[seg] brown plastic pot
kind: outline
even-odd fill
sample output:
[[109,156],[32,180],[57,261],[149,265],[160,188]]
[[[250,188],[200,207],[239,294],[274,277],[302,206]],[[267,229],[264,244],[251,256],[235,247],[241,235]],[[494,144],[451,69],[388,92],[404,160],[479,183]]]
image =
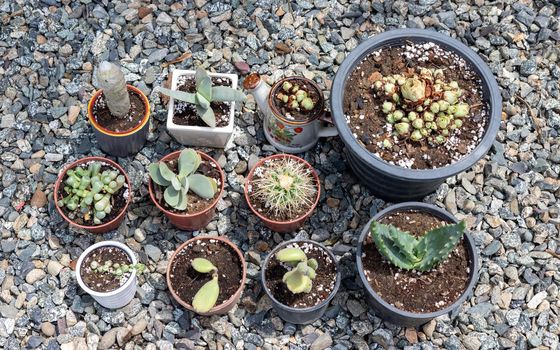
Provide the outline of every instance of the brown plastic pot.
[[[149,193],[152,200],[157,207],[163,212],[173,225],[180,229],[188,231],[194,231],[199,230],[207,226],[214,216],[217,204],[223,193],[225,178],[224,173],[217,161],[205,153],[197,150],[203,160],[213,162],[220,172],[220,187],[219,194],[209,207],[199,212],[186,214],[178,214],[165,209],[158,201],[155,196],[153,183],[151,179],[149,181]],[[162,158],[160,161],[168,161],[176,159],[179,157],[181,151],[176,151]]]
[[132,129],[118,132],[107,129],[98,124],[96,119],[93,114],[93,108],[97,100],[103,91],[99,89],[91,98],[88,104],[88,118],[93,127],[94,133],[98,141],[99,147],[107,154],[117,157],[125,157],[137,154],[142,148],[146,141],[149,128],[150,105],[147,97],[141,90],[131,85],[127,85],[128,92],[134,92],[140,96],[144,105],[144,115],[142,121]]
[[[91,233],[99,234],[111,231],[117,229],[125,218],[127,209],[132,199],[132,187],[128,176],[124,169],[117,163],[109,159],[102,157],[85,157],[74,162],[67,166],[60,174],[55,184],[54,195],[54,204],[60,215],[72,226],[83,229]],[[58,194],[63,180],[65,178],[67,171],[80,165],[91,161],[96,161],[104,163],[117,169],[121,174],[125,176],[127,187],[128,185],[128,199],[124,207],[118,215],[111,221],[100,225],[90,226],[81,225],[74,222],[69,218],[66,215],[63,210],[59,207],[58,202],[61,199]]]
[[[321,192],[320,180],[314,168],[305,160],[296,156],[288,154],[276,154],[260,160],[251,170],[247,177],[244,189],[245,198],[251,211],[262,220],[267,227],[276,232],[293,232],[302,226],[307,218],[312,214],[318,203]],[[293,220],[284,222],[272,220],[257,211],[252,204],[249,197],[248,190],[255,171],[259,167],[266,161],[272,160],[278,158],[291,158],[301,163],[305,164],[308,169],[310,169],[317,185],[317,192],[316,197],[312,206],[305,214]]]
[[193,242],[203,240],[218,240],[230,246],[237,254],[242,264],[242,280],[240,285],[236,292],[227,300],[221,304],[214,307],[205,313],[197,313],[200,315],[207,316],[225,314],[229,312],[239,301],[245,286],[246,278],[246,262],[242,253],[235,244],[232,243],[228,238],[219,236],[199,236],[191,239],[182,244],[179,248],[175,250],[168,263],[166,277],[168,288],[175,300],[181,305],[192,312],[196,312],[191,304],[181,299],[176,292],[171,282],[170,277],[171,269],[173,265],[173,262],[177,254],[183,250],[186,246]]

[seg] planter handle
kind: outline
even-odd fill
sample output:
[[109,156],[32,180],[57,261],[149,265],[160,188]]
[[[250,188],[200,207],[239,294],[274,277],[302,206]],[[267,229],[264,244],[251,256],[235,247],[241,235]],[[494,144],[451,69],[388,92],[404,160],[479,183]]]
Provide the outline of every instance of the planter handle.
[[[338,134],[338,130],[334,125],[330,112],[325,112],[318,118],[324,123],[320,125],[318,136],[319,138],[326,137],[330,137],[337,136]],[[327,123],[330,126],[326,126]]]

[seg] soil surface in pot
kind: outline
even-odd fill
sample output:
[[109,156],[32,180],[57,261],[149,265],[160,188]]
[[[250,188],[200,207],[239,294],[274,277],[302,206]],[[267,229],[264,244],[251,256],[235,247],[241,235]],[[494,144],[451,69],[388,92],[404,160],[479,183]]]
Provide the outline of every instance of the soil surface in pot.
[[[129,194],[128,187],[128,183],[126,183],[115,193],[111,197],[111,212],[105,216],[105,218],[101,219],[101,225],[109,222],[116,218],[127,204]],[[76,224],[84,226],[100,226],[93,223],[93,216],[90,212],[82,213],[79,206],[75,211],[70,211],[66,206],[62,206],[61,209],[66,216]],[[64,190],[64,186],[67,176],[65,175],[62,180],[61,184],[58,191],[58,198],[61,199],[65,198],[67,194]],[[119,170],[105,163],[103,163],[100,173],[106,170]],[[90,162],[77,166],[87,169]]]
[[[414,169],[432,169],[452,164],[471,152],[481,142],[489,118],[488,105],[483,98],[480,77],[466,61],[458,55],[442,48],[434,43],[416,43],[408,42],[404,45],[381,48],[366,56],[347,79],[344,92],[343,107],[348,125],[357,141],[370,152],[391,164]],[[417,142],[406,138],[400,138],[393,134],[393,125],[388,123],[381,107],[388,97],[375,93],[373,86],[380,77],[400,74],[406,77],[411,76],[419,68],[442,69],[444,75],[441,79],[447,83],[455,80],[464,93],[459,100],[469,104],[470,110],[467,116],[462,119],[463,125],[459,128],[450,131],[445,143],[438,145],[432,145],[425,138]],[[383,144],[384,139],[392,142],[392,148],[385,148]]]
[[319,114],[324,104],[322,92],[317,90],[314,86],[297,77],[284,80],[289,82],[294,86],[298,85],[299,89],[307,92],[307,97],[311,99],[314,105],[314,106],[311,110],[307,110],[302,107],[295,109],[289,108],[293,100],[291,97],[285,104],[279,97],[283,95],[290,96],[296,93],[292,90],[286,92],[283,88],[283,84],[277,84],[275,85],[271,94],[272,98],[271,100],[279,113],[286,119],[291,121],[300,122],[308,121],[309,119],[314,118]]
[[248,186],[248,196],[250,203],[257,212],[270,220],[281,222],[287,222],[295,220],[303,216],[313,207],[317,194],[317,183],[310,169],[305,173],[303,181],[308,183],[309,187],[313,186],[313,189],[307,188],[302,191],[298,191],[304,196],[299,202],[303,203],[297,206],[290,212],[285,211],[277,212],[270,206],[270,196],[261,194],[270,192],[264,189],[268,182],[267,177],[267,172],[278,168],[283,169],[285,162],[285,158],[275,158],[264,162],[256,168],[250,180],[250,186]]
[[218,281],[220,290],[216,306],[218,306],[229,299],[236,293],[240,286],[243,278],[242,273],[243,269],[242,264],[236,251],[227,244],[221,241],[212,239],[208,240],[205,239],[192,242],[181,250],[175,257],[171,263],[170,280],[173,288],[180,299],[190,305],[195,295],[204,284],[211,280],[212,274],[210,273],[206,274],[197,272],[191,265],[192,260],[196,258],[204,258],[209,260],[218,270]]
[[[154,186],[154,194],[160,205],[167,210],[176,214],[192,214],[200,212],[208,208],[220,194],[221,178],[220,172],[212,162],[202,159],[202,160],[196,173],[202,174],[216,180],[218,185],[218,190],[212,199],[206,199],[196,195],[193,191],[188,191],[187,196],[188,203],[186,211],[180,211],[168,205],[163,198],[165,189],[152,181],[152,185]],[[176,174],[178,173],[178,158],[164,163]]]
[[139,94],[132,90],[128,90],[131,106],[128,114],[122,118],[118,118],[112,115],[107,105],[103,92],[102,92],[94,103],[92,110],[93,116],[100,126],[111,131],[123,133],[133,129],[141,123],[145,115],[146,107],[142,98]]
[[313,280],[312,289],[309,293],[300,293],[294,294],[288,289],[282,280],[285,273],[291,270],[292,267],[278,261],[275,257],[271,257],[267,266],[265,274],[266,284],[266,288],[271,292],[275,299],[285,305],[296,308],[306,308],[314,306],[322,302],[328,298],[334,290],[337,278],[336,273],[336,265],[328,254],[320,247],[310,243],[302,242],[288,245],[287,247],[298,247],[304,250],[308,259],[316,259],[318,263],[318,267],[316,271],[316,278]]
[[[364,267],[364,272],[372,289],[385,301],[402,310],[418,313],[425,313],[434,312],[446,308],[456,301],[463,293],[467,287],[469,279],[470,260],[464,239],[456,247],[447,259],[428,272],[417,272],[399,269],[386,260],[377,250],[375,245],[369,235],[363,246],[362,262]],[[380,223],[393,225],[418,237],[422,236],[425,232],[450,223],[428,213],[413,211],[404,211],[391,214],[381,219]]]
[[110,292],[116,290],[125,284],[132,274],[131,272],[126,272],[119,276],[110,272],[102,272],[91,268],[93,267],[100,266],[104,266],[107,261],[111,261],[111,264],[128,265],[132,264],[132,260],[125,251],[117,247],[111,246],[104,246],[93,250],[84,258],[80,270],[80,276],[87,287],[97,292]]
[[[175,99],[174,104],[173,123],[179,125],[208,127],[208,125],[201,119],[197,113],[195,105],[187,102],[179,101]],[[216,127],[224,127],[228,125],[229,121],[231,106],[231,102],[211,102],[211,107],[216,117]],[[196,84],[194,75],[181,75],[178,79],[177,86],[177,90],[193,93],[196,93]],[[222,86],[231,87],[232,83],[230,79],[222,77],[211,77],[213,87],[214,86]]]

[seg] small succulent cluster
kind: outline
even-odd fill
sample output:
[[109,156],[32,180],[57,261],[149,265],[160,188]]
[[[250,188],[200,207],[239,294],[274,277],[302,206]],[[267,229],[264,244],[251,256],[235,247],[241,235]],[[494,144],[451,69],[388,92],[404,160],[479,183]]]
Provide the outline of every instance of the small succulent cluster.
[[464,220],[457,224],[445,225],[429,231],[419,238],[417,238],[406,232],[404,232],[393,226],[383,224],[373,221],[370,228],[371,236],[375,244],[378,251],[388,260],[397,267],[407,270],[428,271],[447,258],[450,253],[461,240],[465,227]]
[[165,188],[163,197],[166,203],[173,208],[177,210],[186,210],[188,202],[187,193],[191,191],[203,198],[208,199],[212,199],[217,191],[218,187],[216,180],[201,174],[196,173],[201,162],[201,157],[199,153],[191,149],[184,149],[180,154],[178,160],[178,175],[170,170],[166,163],[162,161],[150,164],[148,168],[151,179],[157,184]]
[[286,158],[274,159],[268,167],[260,167],[255,170],[252,185],[255,189],[252,196],[259,199],[263,202],[268,210],[275,215],[280,216],[285,215],[291,218],[298,213],[301,209],[312,205],[317,191],[314,182],[314,178],[305,164],[288,157]]
[[197,292],[193,298],[192,305],[196,312],[201,313],[207,312],[215,306],[219,295],[218,271],[217,267],[208,260],[204,258],[196,258],[192,260],[191,265],[198,273],[212,273],[212,279],[204,284]]
[[112,195],[116,193],[120,188],[124,186],[126,180],[124,175],[119,175],[119,170],[106,170],[101,172],[102,162],[90,162],[87,168],[80,166],[67,171],[64,190],[66,194],[58,203],[58,207],[64,207],[73,212],[79,209],[84,219],[88,221],[92,219],[94,224],[99,225],[102,221],[112,210]]
[[309,293],[312,288],[312,281],[316,276],[316,271],[318,267],[318,262],[314,259],[308,259],[304,251],[299,248],[295,247],[293,248],[284,248],[276,253],[276,259],[293,267],[290,271],[286,272],[283,277],[283,281],[289,290],[294,294],[301,293]]
[[[469,104],[460,101],[464,93],[456,81],[446,82],[442,80],[444,76],[443,69],[419,68],[418,72],[406,77],[400,74],[396,74],[389,76],[384,76],[374,82],[373,86],[377,93],[388,98],[382,105],[382,110],[386,117],[387,122],[392,125],[394,132],[397,136],[415,141],[420,141],[425,139],[434,145],[445,143],[451,131],[462,127],[465,117],[469,114],[470,108]],[[392,147],[391,141],[385,140],[383,145],[386,149]]]
[[93,272],[102,273],[108,273],[114,275],[118,277],[123,275],[126,273],[131,272],[135,270],[137,273],[141,273],[147,269],[145,265],[140,263],[134,264],[124,264],[114,263],[110,260],[108,260],[103,263],[96,261],[92,261],[89,266]]
[[245,96],[241,91],[225,86],[212,86],[211,78],[204,69],[198,67],[195,74],[196,88],[196,92],[192,93],[176,90],[172,90],[161,87],[157,87],[157,91],[178,100],[194,104],[198,114],[203,121],[210,127],[216,127],[216,116],[210,105],[213,102],[220,102],[233,101],[240,102],[244,101]]
[[297,84],[293,84],[289,81],[285,81],[282,85],[282,91],[276,94],[276,98],[280,101],[282,101],[286,107],[290,110],[295,111],[311,111],[315,106],[314,102],[309,96],[308,92],[303,89]]

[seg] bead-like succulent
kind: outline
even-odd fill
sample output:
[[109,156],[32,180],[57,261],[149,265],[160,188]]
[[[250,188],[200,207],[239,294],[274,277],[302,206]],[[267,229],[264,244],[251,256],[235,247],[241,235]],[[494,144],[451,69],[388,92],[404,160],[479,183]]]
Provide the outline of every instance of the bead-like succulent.
[[277,216],[284,215],[291,218],[298,213],[301,209],[312,205],[316,195],[317,191],[314,177],[310,169],[303,163],[287,157],[274,159],[268,163],[255,170],[250,191],[250,196],[258,199],[265,204],[266,208],[273,214]]
[[282,85],[282,90],[276,94],[276,99],[285,105],[287,109],[294,111],[311,111],[315,106],[314,102],[309,96],[309,92],[305,90],[298,85],[294,84],[286,80]]
[[408,270],[428,271],[447,258],[450,253],[461,240],[465,229],[465,225],[464,220],[457,224],[446,225],[434,229],[427,232],[422,236],[418,238],[391,225],[386,225],[373,221],[370,228],[370,233],[378,251],[388,260],[394,265],[400,268]]
[[205,274],[210,273],[212,274],[212,279],[204,284],[197,292],[193,298],[192,305],[196,312],[201,313],[206,313],[214,307],[218,298],[220,289],[218,281],[218,269],[208,260],[204,258],[196,258],[191,261],[191,265],[197,272]]
[[417,72],[405,77],[399,74],[384,76],[379,80],[375,81],[372,87],[378,94],[386,99],[381,106],[381,110],[386,116],[387,124],[393,124],[393,134],[401,138],[408,139],[416,142],[426,140],[433,145],[445,144],[449,135],[449,130],[459,129],[464,124],[461,119],[467,117],[470,111],[469,104],[461,100],[464,92],[456,81],[444,82],[442,79],[444,75],[442,69],[418,68]]
[[312,281],[316,276],[316,271],[318,267],[318,262],[314,259],[308,259],[304,251],[299,248],[296,247],[292,248],[285,248],[277,252],[275,256],[277,260],[289,265],[293,268],[284,274],[283,281],[288,289],[294,294],[301,293],[309,293],[312,288]]
[[199,116],[209,127],[216,127],[216,117],[211,105],[212,102],[223,102],[230,101],[241,102],[245,100],[245,96],[241,91],[225,86],[212,86],[211,78],[204,69],[198,67],[195,74],[196,88],[196,92],[192,93],[176,90],[172,90],[161,87],[157,87],[157,91],[175,99],[186,102],[191,103],[196,105],[196,109]]
[[176,174],[162,161],[150,164],[148,168],[150,176],[153,182],[165,188],[163,196],[166,203],[177,210],[186,210],[188,202],[187,193],[190,191],[203,198],[208,199],[212,199],[217,191],[218,187],[216,180],[201,174],[196,173],[201,162],[200,154],[192,149],[184,149],[180,154],[178,160],[178,173]]
[[74,212],[79,210],[83,218],[87,221],[92,220],[95,225],[101,224],[103,219],[111,212],[113,203],[112,197],[120,188],[124,186],[126,180],[124,175],[120,174],[118,170],[106,170],[101,172],[102,163],[94,161],[89,163],[88,168],[80,166],[67,171],[63,190],[65,194],[61,200],[57,203],[59,207],[66,207],[69,211]]
[[140,263],[134,264],[124,264],[114,263],[110,260],[108,260],[103,263],[96,261],[92,261],[89,266],[93,272],[102,273],[109,273],[119,277],[129,272],[136,271],[137,275],[145,271],[146,267],[145,265]]

